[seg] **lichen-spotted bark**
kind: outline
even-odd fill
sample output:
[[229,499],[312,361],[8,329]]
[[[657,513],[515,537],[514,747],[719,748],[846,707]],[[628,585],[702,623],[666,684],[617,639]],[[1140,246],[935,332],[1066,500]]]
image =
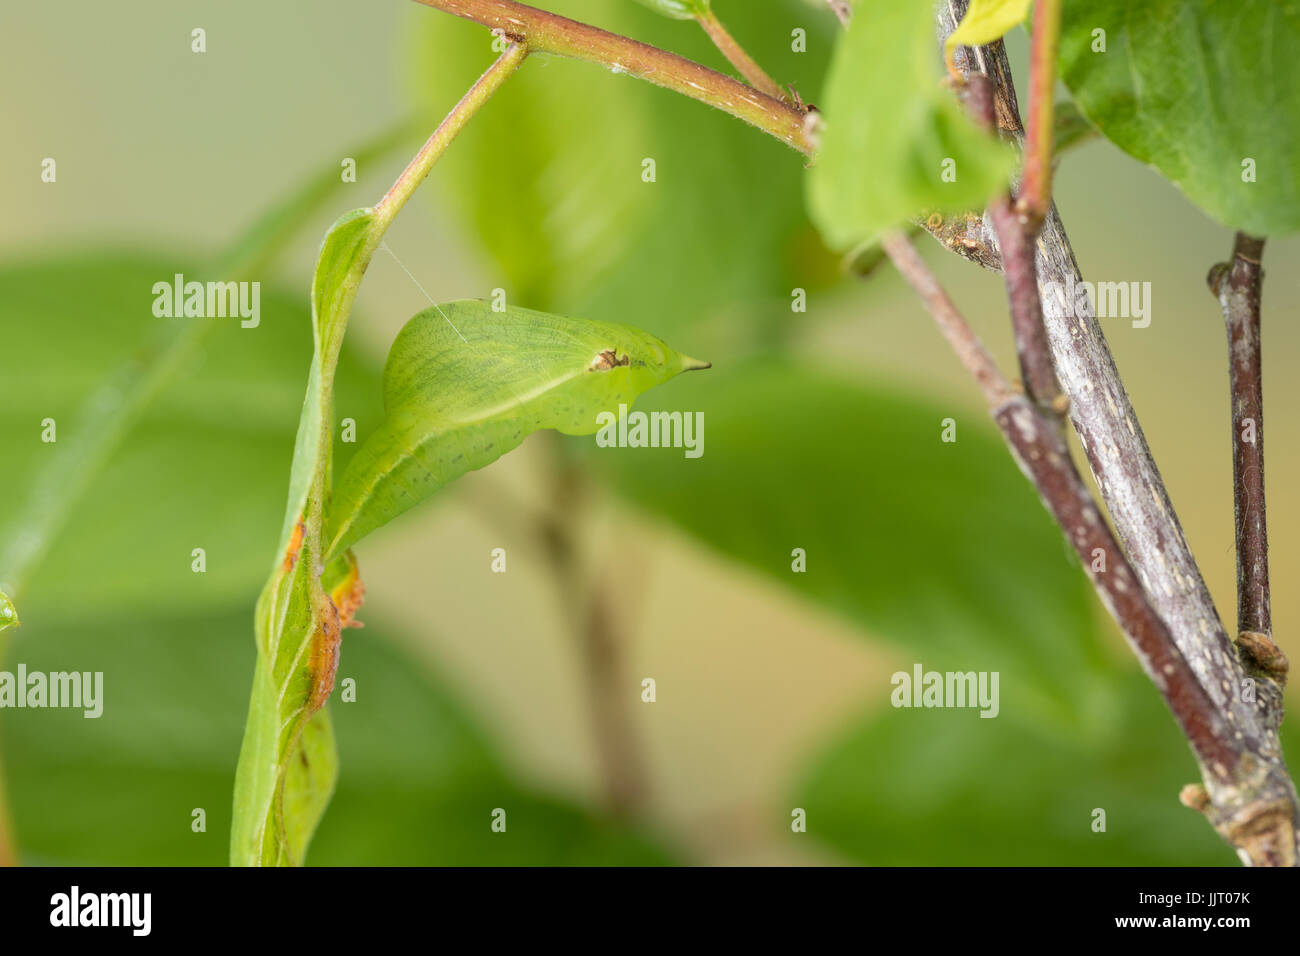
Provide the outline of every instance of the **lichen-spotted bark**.
[[[1188,545],[1090,302],[1064,302],[1062,290],[1076,288],[1083,280],[1060,217],[1053,203],[1036,242],[1036,271],[1055,371],[1070,403],[1069,414],[1119,538],[1146,594],[1210,702],[1218,731],[1230,750],[1228,758],[1206,762],[1197,750],[1205,782],[1207,818],[1247,863],[1255,865],[1295,865],[1300,828],[1300,803],[1283,757],[1277,731],[1283,714],[1280,685],[1255,666],[1251,640],[1243,646],[1230,641]],[[998,128],[1006,135],[1021,140],[1024,133],[1005,49],[1000,41],[984,48],[958,50],[957,64],[963,72],[981,72],[995,83]],[[966,10],[967,0],[943,0],[937,5],[940,37],[947,37]]]
[[1267,663],[1268,669],[1284,675],[1286,659],[1272,641],[1271,608],[1264,475],[1261,318],[1262,255],[1265,241],[1238,232],[1231,261],[1214,266],[1207,280],[1223,311],[1228,339],[1237,558],[1238,630],[1253,660]]

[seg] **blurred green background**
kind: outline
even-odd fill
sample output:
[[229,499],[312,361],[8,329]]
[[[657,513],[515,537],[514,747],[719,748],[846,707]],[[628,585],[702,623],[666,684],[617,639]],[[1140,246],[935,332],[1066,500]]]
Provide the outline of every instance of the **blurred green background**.
[[[863,863],[1234,864],[1233,854],[1175,795],[1196,768],[1172,721],[1097,605],[1067,548],[1002,449],[972,387],[910,292],[886,267],[864,284],[844,279],[802,214],[801,157],[734,120],[646,84],[575,62],[533,58],[473,122],[390,233],[362,289],[337,403],[363,436],[379,419],[378,370],[395,331],[428,301],[395,258],[438,300],[506,293],[514,304],[637,325],[715,366],[651,392],[640,407],[705,412],[705,456],[542,436],[365,542],[359,556],[369,591],[361,629],[345,633],[339,678],[356,679],[357,701],[333,704],[342,767],[339,788],[309,855],[310,863]],[[53,446],[40,443],[42,418],[75,435],[80,402],[157,331],[150,286],[178,270],[201,280],[262,211],[409,115],[427,132],[494,57],[486,30],[405,1],[172,3],[8,5],[0,15],[7,128],[0,154],[0,528],[10,528]],[[419,137],[342,184],[263,274],[261,328],[220,325],[154,404],[87,494],[24,592],[4,669],[104,671],[104,717],[49,710],[0,713],[0,739],[20,857],[27,863],[222,864],[227,854],[231,786],[253,664],[251,607],[272,559],[309,355],[308,278],[320,235],[341,212],[378,201]],[[1225,333],[1203,277],[1233,241],[1161,179],[1100,140],[1068,154],[1057,176],[1058,201],[1087,279],[1152,283],[1151,327],[1107,319],[1106,332],[1204,574],[1229,626],[1235,609]],[[1285,587],[1300,565],[1295,497],[1299,388],[1298,241],[1277,239],[1265,251],[1265,368],[1275,635],[1293,657],[1300,599]],[[836,25],[821,3],[717,0],[718,13],[769,72],[815,104]],[[912,668],[1000,672],[1001,715],[890,709],[890,674]],[[1015,368],[1000,281],[922,239],[921,248],[1007,370]],[[701,32],[624,0],[555,0],[543,6],[723,66]],[[576,555],[572,575],[557,574],[534,516],[559,522]],[[492,548],[507,549],[508,573],[490,573]],[[42,158],[57,159],[58,182],[40,182]],[[938,441],[945,417],[958,420],[958,442]],[[207,573],[190,572],[194,547],[207,549]],[[791,549],[807,550],[807,572],[791,573]],[[489,831],[496,807],[508,811],[507,833]],[[206,29],[207,53],[191,53],[193,28]],[[790,311],[793,289],[807,290],[807,312]],[[791,51],[793,29],[807,30],[807,53]],[[793,809],[806,810],[807,832],[791,832]],[[642,679],[656,680],[656,702],[641,701]],[[641,181],[645,157],[656,159],[656,182]],[[206,810],[206,832],[191,830],[193,809]]]

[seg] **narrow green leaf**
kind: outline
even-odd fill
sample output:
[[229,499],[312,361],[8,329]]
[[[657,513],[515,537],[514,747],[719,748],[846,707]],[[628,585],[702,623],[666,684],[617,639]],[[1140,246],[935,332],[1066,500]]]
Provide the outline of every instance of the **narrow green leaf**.
[[244,739],[236,775],[230,861],[236,865],[301,865],[308,842],[325,809],[337,775],[337,761],[324,703],[333,684],[339,641],[339,615],[319,582],[319,552],[312,541],[304,539],[296,553],[292,549],[258,601],[255,626],[258,655]]
[[689,20],[708,12],[710,8],[709,0],[638,0],[636,1],[664,16],[674,19]]
[[640,393],[687,370],[708,366],[674,351],[659,339],[623,325],[561,317],[519,308],[496,312],[483,301],[452,302],[417,314],[403,329],[392,346],[384,375],[385,422],[362,446],[348,466],[334,497],[326,552],[329,559],[466,472],[483,467],[519,445],[530,433],[547,427],[573,436],[596,433],[600,412],[618,413],[620,404],[630,405]]
[[953,52],[957,45],[976,46],[987,45],[1002,37],[1015,26],[1025,20],[1032,0],[972,0],[965,15],[955,31],[950,35],[945,45],[946,57],[951,64]]
[[1085,115],[1121,149],[1155,168],[1206,213],[1227,226],[1260,235],[1277,235],[1300,230],[1300,133],[1293,119],[1300,114],[1300,4],[1275,0],[1149,0],[1140,4],[1121,0],[1074,0],[1064,5],[1061,46],[1061,75]]
[[874,239],[925,211],[952,213],[984,208],[989,196],[1006,186],[1015,161],[1011,149],[972,124],[954,97],[940,85],[941,68],[934,44],[931,4],[915,0],[877,5],[857,16],[835,49],[825,96],[826,127],[822,147],[806,182],[810,213],[829,245],[842,251]]
[[373,220],[373,209],[361,208],[344,214],[331,227],[322,243],[313,277],[312,296],[314,325],[320,342],[326,344],[339,332],[341,323],[345,322],[352,300],[359,286],[364,264],[360,263],[361,257],[369,255],[373,250],[368,248],[369,231]]
[[232,862],[239,865],[296,865],[302,862],[306,847],[333,790],[337,767],[332,732],[323,708],[334,682],[340,639],[340,616],[321,582],[322,553],[321,534],[332,459],[333,379],[351,306],[374,247],[371,209],[358,209],[338,219],[321,245],[312,285],[314,354],[294,452],[288,503],[275,565],[258,602],[255,621],[258,655],[244,742],[236,775],[231,846]]
[[373,216],[370,209],[356,209],[340,217],[329,230],[319,252],[312,283],[312,305],[315,351],[294,450],[289,493],[280,542],[280,554],[288,546],[296,524],[308,510],[308,496],[311,487],[326,471],[320,457],[328,450],[321,440],[323,421],[330,413],[329,396],[323,382],[331,383],[339,347],[340,315],[349,308],[359,286],[360,276],[352,277],[351,272],[358,267],[360,258],[371,253],[365,241]]

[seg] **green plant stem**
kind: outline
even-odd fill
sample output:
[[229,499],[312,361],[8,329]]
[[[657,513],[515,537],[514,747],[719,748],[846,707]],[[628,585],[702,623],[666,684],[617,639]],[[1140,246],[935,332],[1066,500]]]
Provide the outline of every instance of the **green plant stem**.
[[[348,275],[341,281],[342,297],[335,306],[338,316],[325,345],[321,373],[322,407],[332,409],[333,380],[351,312],[363,276],[392,222],[460,131],[523,61],[529,52],[525,44],[516,42],[510,44],[494,63],[486,70],[437,127],[379,202],[372,208],[372,218],[359,253]],[[332,444],[332,414],[322,415],[320,441],[322,449],[328,450]],[[323,492],[329,468],[318,469],[315,482]]]
[[[343,215],[326,234],[313,279],[312,300],[315,344],[290,475],[285,523],[273,568],[258,603],[256,630],[258,652],[248,717],[235,780],[230,862],[235,865],[298,864],[332,792],[338,764],[326,704],[334,685],[340,642],[341,617],[321,578],[326,569],[323,545],[325,514],[332,474],[333,397],[334,379],[349,319],[364,275],[389,226],[457,134],[528,55],[526,45],[512,42],[449,113],[376,206]],[[294,784],[292,826],[284,804],[292,767],[301,768]],[[304,673],[308,683],[286,698],[292,683]]]
[[623,666],[627,633],[619,624],[629,618],[614,602],[615,591],[609,566],[594,573],[575,519],[588,504],[592,489],[578,461],[557,441],[550,442],[552,487],[550,507],[536,522],[537,535],[547,555],[560,600],[577,641],[577,649],[583,665],[588,714],[607,807],[616,816],[629,820],[644,812],[650,797],[650,779],[645,752],[629,708]]
[[550,504],[544,511],[527,507],[502,486],[480,471],[468,489],[462,489],[463,498],[485,525],[505,535],[528,529],[528,539],[547,560],[559,604],[576,639],[576,649],[582,659],[588,713],[605,804],[613,815],[632,820],[644,812],[653,792],[645,749],[627,707],[624,680],[626,632],[619,626],[630,617],[625,606],[614,607],[615,589],[610,566],[593,576],[576,519],[592,489],[576,463],[564,456],[559,441],[549,442],[553,487]]
[[710,8],[696,16],[697,21],[718,49],[749,83],[753,87],[771,97],[789,103],[789,98],[785,90],[769,76],[732,36],[715,13]]
[[376,245],[397,214],[468,121],[522,63],[530,51],[525,43],[516,42],[511,44],[461,99],[437,128],[374,209],[374,220],[371,228],[377,235]]
[[525,44],[515,42],[511,44],[481,76],[441,122],[379,202],[374,207],[361,250],[348,274],[341,282],[341,297],[335,307],[338,316],[322,349],[321,384],[320,463],[313,478],[312,500],[316,505],[306,529],[308,535],[318,535],[322,532],[323,505],[329,474],[329,451],[332,446],[332,409],[333,381],[352,308],[364,274],[392,222],[460,131],[523,61],[529,52]]
[[618,73],[626,73],[718,108],[766,132],[804,154],[811,155],[816,147],[809,113],[694,62],[656,47],[510,0],[417,0],[417,2],[479,23],[527,45],[530,52],[559,55],[597,64]]
[[1027,116],[1024,170],[1017,204],[1019,213],[1027,222],[1026,228],[1031,244],[1047,214],[1051,201],[1055,90],[1062,10],[1061,0],[1035,0],[1032,27],[1029,86],[1029,106]]

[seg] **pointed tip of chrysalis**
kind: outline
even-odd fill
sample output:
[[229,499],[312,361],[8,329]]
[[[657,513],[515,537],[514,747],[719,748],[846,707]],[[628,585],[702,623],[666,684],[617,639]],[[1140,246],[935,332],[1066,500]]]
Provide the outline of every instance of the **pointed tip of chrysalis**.
[[683,371],[692,371],[708,369],[712,367],[712,363],[707,361],[703,361],[686,356],[682,356]]

